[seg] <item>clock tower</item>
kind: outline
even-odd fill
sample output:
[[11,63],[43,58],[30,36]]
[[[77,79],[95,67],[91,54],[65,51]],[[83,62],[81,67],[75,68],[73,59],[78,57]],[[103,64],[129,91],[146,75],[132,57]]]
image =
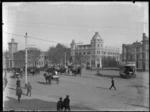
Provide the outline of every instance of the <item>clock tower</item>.
[[9,46],[8,50],[9,48],[9,56],[10,62],[9,60],[10,66],[10,67],[14,67],[14,62],[13,53],[14,53],[18,51],[18,43],[15,42],[13,38],[12,38],[10,43],[8,43],[8,48]]

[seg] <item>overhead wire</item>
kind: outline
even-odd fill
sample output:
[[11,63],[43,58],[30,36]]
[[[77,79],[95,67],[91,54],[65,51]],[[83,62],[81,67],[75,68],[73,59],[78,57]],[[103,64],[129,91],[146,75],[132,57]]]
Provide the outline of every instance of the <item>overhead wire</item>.
[[[30,38],[38,40],[48,42],[52,42],[59,43],[61,42],[55,41],[53,41],[42,39],[31,36],[27,36],[27,38]],[[5,33],[12,35],[24,37],[26,35],[20,35],[12,33],[10,33],[3,31]],[[64,43],[67,44],[69,43]]]

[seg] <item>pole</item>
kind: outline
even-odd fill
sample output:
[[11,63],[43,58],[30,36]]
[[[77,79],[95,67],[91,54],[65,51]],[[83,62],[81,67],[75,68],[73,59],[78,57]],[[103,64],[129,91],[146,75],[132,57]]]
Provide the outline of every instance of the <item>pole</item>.
[[25,39],[25,89],[27,85],[27,34],[26,32]]
[[65,67],[66,65],[66,51],[65,53]]

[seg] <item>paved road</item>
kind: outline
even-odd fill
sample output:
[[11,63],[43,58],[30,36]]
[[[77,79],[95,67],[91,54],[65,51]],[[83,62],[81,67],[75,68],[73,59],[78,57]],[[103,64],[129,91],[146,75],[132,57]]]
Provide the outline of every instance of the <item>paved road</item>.
[[[9,78],[10,74],[8,76],[8,81],[9,79],[8,85],[5,90],[4,93],[4,109],[7,110],[13,108],[16,110],[31,110],[35,109],[44,110],[56,110],[56,102],[58,101],[59,97],[63,97],[64,98],[67,94],[70,95],[71,104],[71,109],[74,110],[97,110],[101,111],[108,110],[132,110],[136,111],[138,110],[142,110],[144,111],[149,110],[149,77],[149,73],[145,72],[140,72],[138,73],[136,78],[134,79],[123,79],[119,77],[119,72],[114,70],[101,70],[102,76],[99,76],[95,75],[97,71],[91,71],[83,70],[82,72],[82,76],[76,76],[60,75],[60,84],[58,85],[53,80],[52,85],[47,85],[45,84],[45,80],[42,72],[40,75],[36,76],[28,76],[28,80],[31,84],[33,88],[32,91],[32,96],[30,97],[23,95],[20,103],[17,102],[17,98],[15,95],[15,85],[16,79]],[[115,83],[117,90],[109,90],[109,88],[111,84],[111,80],[110,77],[112,76],[114,77]],[[22,78],[21,81],[21,85],[23,89],[23,91],[26,95],[26,91],[24,88],[24,78]]]

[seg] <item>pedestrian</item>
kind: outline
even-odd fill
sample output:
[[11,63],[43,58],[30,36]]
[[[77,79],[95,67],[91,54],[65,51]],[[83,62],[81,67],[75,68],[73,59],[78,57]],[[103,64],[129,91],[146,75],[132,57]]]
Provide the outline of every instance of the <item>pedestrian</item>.
[[79,74],[81,77],[81,65],[79,68]]
[[8,82],[7,78],[6,77],[4,78],[5,82],[5,88],[7,86]]
[[111,83],[111,87],[109,89],[111,90],[112,87],[116,90],[115,84],[112,76],[111,80],[112,78]]
[[20,80],[21,79],[17,78],[16,85],[18,87],[20,87]]
[[62,97],[60,97],[58,102],[57,103],[57,111],[63,111],[63,102]]
[[70,72],[70,68],[68,68],[68,75]]
[[18,102],[20,102],[20,99],[23,92],[22,91],[21,87],[19,86],[18,85],[17,90]]
[[31,97],[31,91],[32,87],[29,82],[27,85],[27,97],[29,92],[30,95]]
[[70,102],[69,95],[66,95],[66,97],[63,102],[65,111],[68,111],[66,110],[70,111]]

